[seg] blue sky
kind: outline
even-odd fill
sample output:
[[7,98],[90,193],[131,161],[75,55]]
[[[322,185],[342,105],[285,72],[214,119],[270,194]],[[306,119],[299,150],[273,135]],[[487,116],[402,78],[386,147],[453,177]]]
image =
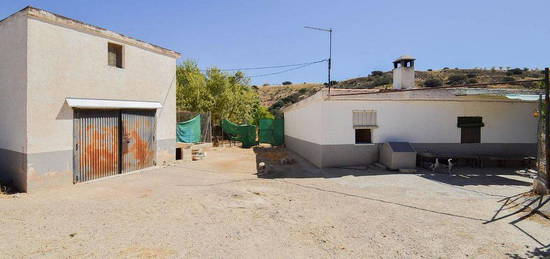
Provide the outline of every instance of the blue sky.
[[[420,70],[453,67],[463,68],[500,66],[542,68],[549,65],[550,26],[547,18],[550,7],[550,0],[521,1],[515,0],[473,0],[449,1],[439,0],[345,1],[324,0],[308,1],[286,0],[282,1],[180,0],[159,1],[96,0],[92,1],[76,0],[69,1],[53,0],[3,0],[0,4],[0,16],[5,17],[29,5],[44,9],[181,52],[184,58],[195,59],[203,69],[212,66],[223,68],[252,67],[301,63],[323,59],[328,56],[328,33],[303,29],[304,25],[333,28],[333,80],[341,80],[367,75],[373,70],[391,70],[391,61],[404,53],[417,57],[416,67]],[[253,84],[269,83],[274,84],[287,80],[294,82],[326,82],[326,64],[320,63],[298,70],[273,76],[253,78]],[[253,75],[279,71],[284,69],[258,71],[246,71],[247,75]]]

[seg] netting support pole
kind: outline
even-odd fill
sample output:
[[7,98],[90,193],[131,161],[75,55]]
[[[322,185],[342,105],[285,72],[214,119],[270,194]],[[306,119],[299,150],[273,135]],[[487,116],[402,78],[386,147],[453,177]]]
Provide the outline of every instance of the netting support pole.
[[547,189],[550,189],[550,132],[550,95],[549,97],[550,91],[550,75],[549,68],[547,67],[544,72],[544,76],[545,98],[545,152],[545,175],[546,185]]
[[211,111],[208,112],[209,119],[210,135],[209,139],[211,143],[212,141],[213,135],[213,131]]

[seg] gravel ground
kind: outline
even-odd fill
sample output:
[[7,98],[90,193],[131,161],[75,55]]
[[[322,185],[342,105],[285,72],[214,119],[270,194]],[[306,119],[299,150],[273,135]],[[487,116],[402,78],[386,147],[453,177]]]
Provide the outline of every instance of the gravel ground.
[[513,214],[521,209],[522,193],[529,191],[529,179],[511,174],[509,170],[495,169],[474,170],[458,168],[455,176],[425,172],[414,174],[399,174],[378,170],[341,169],[317,170],[299,160],[292,166],[274,166],[270,177],[258,178],[255,174],[257,162],[265,159],[252,151],[233,148],[208,149],[206,160],[184,163],[90,183],[45,190],[35,193],[0,196],[0,257],[10,258],[35,257],[168,257],[330,257],[415,258],[426,257],[457,258],[472,257],[476,258],[541,257],[550,249],[550,219],[524,211]]

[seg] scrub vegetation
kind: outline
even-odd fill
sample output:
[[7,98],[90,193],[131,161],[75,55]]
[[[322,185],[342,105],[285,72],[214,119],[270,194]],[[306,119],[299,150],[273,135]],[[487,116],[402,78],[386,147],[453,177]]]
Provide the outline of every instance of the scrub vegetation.
[[275,116],[280,118],[283,116],[281,109],[287,106],[297,102],[310,96],[314,94],[321,89],[322,89],[323,85],[321,84],[311,84],[303,83],[305,84],[281,85],[269,86],[265,86],[259,87],[258,93],[261,100],[261,104],[266,107],[269,107],[269,112]]

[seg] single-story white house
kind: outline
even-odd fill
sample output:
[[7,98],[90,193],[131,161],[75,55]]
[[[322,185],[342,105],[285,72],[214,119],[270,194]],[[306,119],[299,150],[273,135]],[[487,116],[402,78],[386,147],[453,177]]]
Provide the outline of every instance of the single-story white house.
[[284,109],[285,127],[285,143],[288,148],[320,168],[370,164],[379,161],[379,149],[382,144],[388,142],[408,142],[419,152],[429,152],[446,154],[469,155],[534,156],[537,151],[537,134],[538,120],[534,115],[538,106],[537,99],[522,98],[516,99],[517,95],[529,95],[534,93],[526,90],[481,88],[416,88],[414,81],[414,61],[412,57],[405,56],[394,61],[394,90],[384,91],[377,89],[332,89],[329,96],[329,89],[323,89],[314,95]]
[[176,87],[176,58],[181,57],[179,53],[98,27],[32,7],[28,7],[0,21],[0,182],[11,184],[23,192],[41,186],[77,183],[167,163],[175,159]]

